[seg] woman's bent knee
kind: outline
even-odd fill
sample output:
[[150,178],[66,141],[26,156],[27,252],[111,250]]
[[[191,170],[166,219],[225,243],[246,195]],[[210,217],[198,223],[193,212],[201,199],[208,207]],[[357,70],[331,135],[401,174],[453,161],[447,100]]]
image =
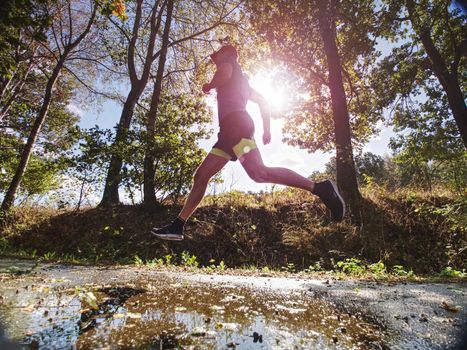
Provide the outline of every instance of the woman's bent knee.
[[267,169],[259,168],[260,169],[255,169],[248,172],[249,177],[254,181],[258,183],[263,183],[268,182],[268,174]]

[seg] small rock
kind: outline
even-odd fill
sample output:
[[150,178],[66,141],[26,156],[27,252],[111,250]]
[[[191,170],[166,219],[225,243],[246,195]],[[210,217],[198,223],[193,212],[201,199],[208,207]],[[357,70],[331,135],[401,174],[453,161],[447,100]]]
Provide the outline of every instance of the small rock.
[[260,333],[254,332],[253,333],[253,342],[255,343],[259,342],[260,343],[264,342],[263,341],[262,335],[258,334]]
[[206,334],[206,330],[203,330],[205,329],[199,327],[195,327],[192,332],[191,335],[197,337],[205,336]]
[[337,336],[333,336],[332,339],[335,344],[336,342],[337,344],[338,340]]
[[421,314],[419,320],[421,322],[428,322],[428,319],[426,315],[425,314]]

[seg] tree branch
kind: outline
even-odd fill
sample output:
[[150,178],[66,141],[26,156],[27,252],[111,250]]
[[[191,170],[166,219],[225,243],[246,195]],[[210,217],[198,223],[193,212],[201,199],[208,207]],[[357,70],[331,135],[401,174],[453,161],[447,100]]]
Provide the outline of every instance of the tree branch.
[[112,96],[104,92],[99,91],[90,86],[74,73],[71,69],[64,65],[64,69],[70,73],[75,79],[89,91],[94,94],[105,97],[111,100],[117,100],[119,99],[114,96]]
[[137,0],[137,4],[134,23],[132,31],[132,35],[129,41],[128,54],[128,67],[130,78],[131,84],[136,86],[138,79],[136,71],[135,60],[134,61],[136,43],[138,38],[138,32],[139,26],[141,22],[142,4],[143,0]]
[[125,74],[127,73],[123,72],[116,71],[109,67],[100,60],[100,58],[91,58],[83,57],[77,56],[79,57],[72,57],[68,59],[68,61],[81,60],[92,62],[97,64],[101,66],[110,72],[120,75],[127,75]]
[[[243,2],[242,0],[240,3],[229,11],[224,15],[219,18],[219,20],[209,27],[195,33],[186,37],[176,40],[170,43],[169,43],[168,47],[171,47],[180,43],[194,38],[207,32],[212,30],[221,25],[224,25],[237,26],[233,24],[228,22],[224,22],[222,21],[226,18],[237,9],[238,9]],[[152,58],[153,61],[160,55],[161,51],[162,50],[160,50],[156,52]]]

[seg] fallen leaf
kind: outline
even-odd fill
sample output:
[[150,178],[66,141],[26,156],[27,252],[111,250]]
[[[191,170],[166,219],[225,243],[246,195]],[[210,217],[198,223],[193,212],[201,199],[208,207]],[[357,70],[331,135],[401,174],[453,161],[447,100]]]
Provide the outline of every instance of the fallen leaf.
[[446,302],[444,300],[440,306],[440,307],[448,311],[453,312],[458,312],[460,309],[460,307],[455,305],[449,304]]

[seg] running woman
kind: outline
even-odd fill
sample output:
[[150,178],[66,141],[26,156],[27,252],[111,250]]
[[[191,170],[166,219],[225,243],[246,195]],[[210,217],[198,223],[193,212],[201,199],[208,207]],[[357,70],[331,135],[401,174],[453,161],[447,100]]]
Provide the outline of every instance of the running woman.
[[316,183],[288,169],[279,167],[269,167],[263,164],[262,158],[254,139],[254,124],[246,109],[248,99],[259,105],[260,110],[263,121],[263,135],[262,140],[265,145],[271,141],[270,124],[270,110],[266,99],[254,89],[250,87],[247,79],[237,61],[237,51],[233,45],[225,45],[209,56],[216,66],[216,71],[211,81],[202,87],[203,92],[207,94],[211,89],[216,89],[220,130],[218,134],[218,139],[210,152],[197,169],[194,175],[194,184],[182,209],[177,218],[170,224],[161,228],[153,228],[151,233],[160,239],[178,241],[183,240],[183,230],[186,222],[195,210],[204,196],[209,180],[216,174],[230,161],[234,161],[238,159],[250,178],[259,183],[272,183],[299,188],[317,195],[330,210],[334,219],[339,221],[343,219],[345,212],[345,204],[334,181],[328,180]]

